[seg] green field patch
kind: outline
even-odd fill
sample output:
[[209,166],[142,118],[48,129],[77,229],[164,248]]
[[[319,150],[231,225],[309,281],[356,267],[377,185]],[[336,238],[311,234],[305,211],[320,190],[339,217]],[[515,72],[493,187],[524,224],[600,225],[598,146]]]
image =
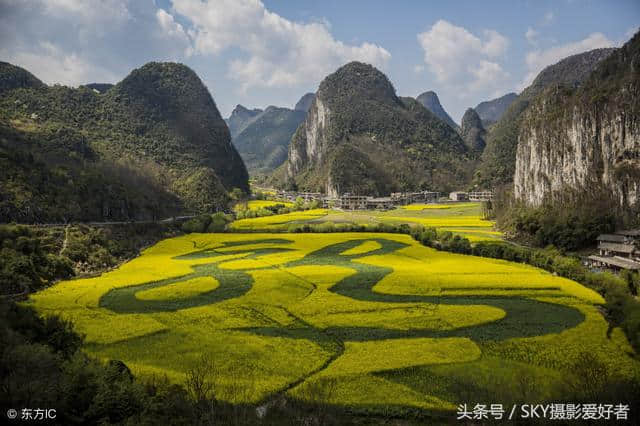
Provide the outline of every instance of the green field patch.
[[213,277],[206,276],[196,278],[178,282],[159,287],[155,287],[149,290],[140,291],[136,293],[136,298],[140,300],[165,300],[184,299],[194,297],[200,294],[215,290],[220,285]]

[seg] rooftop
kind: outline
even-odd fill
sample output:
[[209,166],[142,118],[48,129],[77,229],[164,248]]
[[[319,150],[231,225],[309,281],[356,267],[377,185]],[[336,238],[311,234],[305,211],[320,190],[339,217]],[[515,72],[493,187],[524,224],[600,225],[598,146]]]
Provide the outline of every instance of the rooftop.
[[633,270],[640,270],[640,263],[627,259],[615,256],[611,257],[605,257],[592,255],[588,257],[588,259],[599,262],[605,264],[621,268]]
[[627,237],[625,235],[617,234],[602,234],[597,237],[597,241],[601,241],[612,242],[621,243],[625,242]]

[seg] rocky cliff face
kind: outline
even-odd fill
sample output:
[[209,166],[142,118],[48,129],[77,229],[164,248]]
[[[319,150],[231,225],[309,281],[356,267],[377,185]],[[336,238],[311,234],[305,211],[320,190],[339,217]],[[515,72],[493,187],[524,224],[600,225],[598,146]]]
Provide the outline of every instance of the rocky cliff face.
[[461,131],[460,133],[462,138],[469,149],[476,152],[482,152],[486,145],[484,138],[486,133],[479,116],[475,110],[469,107],[462,118],[461,127]]
[[489,188],[512,183],[514,177],[518,136],[524,112],[528,109],[532,101],[547,88],[556,85],[561,85],[571,88],[577,88],[588,78],[601,61],[605,60],[616,49],[597,49],[568,57],[553,65],[546,67],[536,78],[509,106],[498,121],[490,127],[486,139],[486,147],[483,152],[481,162],[474,175],[474,184],[480,187]]
[[370,65],[353,62],[344,66],[323,80],[304,121],[296,131],[291,141],[285,171],[288,185],[335,195],[348,192],[363,194],[387,194],[392,191],[400,190],[454,187],[467,180],[469,152],[457,133],[412,98],[398,98],[393,87],[385,75]]
[[640,36],[636,35],[630,42],[600,63],[584,86],[577,89],[556,86],[548,89],[532,103],[523,117],[518,138],[514,184],[515,197],[531,205],[540,205],[548,201],[580,198],[581,195],[600,191],[611,195],[620,209],[628,209],[638,205],[640,198]]
[[299,101],[295,104],[294,110],[299,111],[308,112],[309,109],[315,97],[315,93],[307,93],[301,97]]
[[456,130],[460,128],[453,120],[442,106],[436,93],[432,91],[428,91],[419,95],[416,99],[419,102],[426,108],[440,119]]

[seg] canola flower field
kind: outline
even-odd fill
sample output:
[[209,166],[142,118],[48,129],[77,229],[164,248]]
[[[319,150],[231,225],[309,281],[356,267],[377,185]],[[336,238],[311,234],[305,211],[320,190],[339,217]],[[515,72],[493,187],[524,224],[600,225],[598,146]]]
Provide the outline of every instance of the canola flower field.
[[249,210],[259,210],[263,208],[269,207],[281,204],[287,207],[292,207],[294,204],[290,202],[286,201],[259,200],[251,200],[245,203],[238,203],[233,209],[237,211],[246,204],[246,208]]
[[336,388],[328,396],[329,402],[370,412],[396,410],[453,410],[457,404],[503,395],[499,402],[507,403],[509,398],[552,399],[557,385],[573,374],[572,364],[587,351],[623,377],[638,374],[640,368],[622,332],[616,328],[611,330],[597,308],[604,301],[598,294],[574,282],[523,264],[436,251],[421,245],[406,235],[371,233],[291,234],[276,233],[191,234],[165,240],[144,251],[141,256],[102,276],[63,282],[33,295],[28,302],[43,314],[56,313],[73,321],[78,331],[86,335],[85,351],[100,358],[122,360],[138,375],[166,375],[175,382],[184,382],[186,373],[206,354],[216,363],[212,375],[218,398],[234,402],[257,402],[281,392],[304,399],[327,383]]
[[233,230],[255,231],[259,230],[264,231],[277,231],[286,230],[291,224],[305,223],[322,217],[327,215],[328,210],[324,209],[312,209],[310,210],[300,211],[284,214],[237,220],[231,223],[230,226]]
[[[389,211],[348,211],[325,209],[317,209],[287,214],[256,218],[244,219],[233,222],[231,228],[237,231],[286,231],[291,225],[300,224],[320,224],[330,222],[336,224],[355,224],[374,225],[378,223],[399,224],[417,224],[449,231],[467,238],[473,242],[501,239],[503,233],[493,230],[494,222],[482,218],[482,207],[480,202],[464,202],[462,203],[415,204],[400,207]],[[250,208],[258,208],[263,206],[258,203],[277,203],[273,201],[249,201]]]

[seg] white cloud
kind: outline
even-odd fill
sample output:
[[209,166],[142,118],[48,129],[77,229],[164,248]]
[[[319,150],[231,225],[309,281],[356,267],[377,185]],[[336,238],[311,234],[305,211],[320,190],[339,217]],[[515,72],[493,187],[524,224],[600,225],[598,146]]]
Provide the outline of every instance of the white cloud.
[[114,23],[122,23],[132,18],[128,5],[128,0],[110,0],[92,1],[70,0],[26,0],[26,2],[42,9],[44,13],[55,18],[63,17],[68,18],[72,16],[81,21],[76,21],[79,25],[90,23],[93,25],[107,22]]
[[387,50],[377,45],[365,42],[359,45],[350,45],[335,39],[330,32],[330,27],[324,22],[297,23],[269,11],[260,0],[220,0],[212,1],[190,0],[173,0],[172,11],[188,19],[194,26],[187,32],[194,41],[195,52],[206,55],[211,54],[215,55],[231,48],[239,49],[245,56],[233,59],[229,66],[229,77],[240,82],[243,90],[253,87],[290,87],[303,84],[316,83],[323,77],[348,61],[359,60],[382,68],[391,56]]
[[482,49],[483,53],[490,57],[498,57],[506,52],[509,43],[507,38],[503,36],[494,30],[484,30],[483,33],[486,39],[486,40],[483,44]]
[[23,52],[19,52],[12,55],[2,52],[7,57],[9,62],[20,66],[28,70],[47,84],[61,84],[71,86],[75,86],[80,83],[99,82],[115,82],[117,78],[114,74],[86,61],[73,52],[70,53],[64,52],[57,46],[49,42],[41,42],[34,51]]
[[483,38],[478,37],[462,27],[456,26],[444,20],[439,20],[428,31],[418,34],[417,38],[424,51],[424,61],[428,68],[435,76],[437,81],[452,90],[456,90],[464,96],[469,91],[481,91],[494,90],[504,84],[504,79],[509,75],[496,60],[506,52],[509,42],[507,38],[492,29],[483,31]]
[[168,13],[156,7],[154,1],[124,0],[0,0],[0,51],[3,59],[24,67],[46,82],[75,86],[92,82],[114,82],[125,76],[133,68],[151,60],[181,60],[190,53],[192,45],[185,28]]
[[469,84],[472,91],[479,91],[488,88],[494,87],[496,81],[505,81],[510,77],[509,73],[503,70],[499,64],[485,60],[481,60],[479,64],[474,66],[469,66],[469,72],[476,78]]
[[163,9],[158,9],[156,12],[156,18],[162,31],[162,35],[167,38],[176,40],[185,44],[185,53],[188,57],[194,52],[191,44],[191,40],[181,24],[175,21],[174,17]]
[[537,43],[538,31],[534,30],[532,27],[528,27],[528,28],[525,34],[525,38],[527,39],[528,43],[534,46],[537,46]]
[[524,79],[519,85],[518,90],[522,90],[531,84],[537,75],[547,66],[554,64],[567,57],[576,54],[599,48],[612,47],[616,44],[601,33],[593,33],[584,39],[576,42],[568,43],[556,46],[546,49],[538,49],[527,53],[525,60],[528,70]]
[[425,69],[424,65],[418,64],[416,65],[414,65],[413,69],[414,73],[419,74],[421,74]]

